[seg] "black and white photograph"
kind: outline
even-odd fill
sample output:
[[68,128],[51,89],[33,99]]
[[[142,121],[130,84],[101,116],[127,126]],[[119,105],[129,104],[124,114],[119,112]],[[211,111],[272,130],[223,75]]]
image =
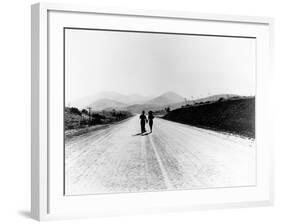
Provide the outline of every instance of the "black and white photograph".
[[256,178],[255,106],[256,88],[256,38],[246,36],[244,37],[211,35],[190,33],[174,33],[139,31],[73,28],[64,28],[64,181],[64,192],[65,196],[116,193],[168,191],[256,186]]

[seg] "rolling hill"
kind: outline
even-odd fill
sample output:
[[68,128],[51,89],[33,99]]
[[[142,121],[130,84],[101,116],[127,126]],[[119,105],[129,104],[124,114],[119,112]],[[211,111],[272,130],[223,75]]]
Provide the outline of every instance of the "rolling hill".
[[170,91],[171,92],[167,92],[161,95],[146,102],[146,104],[154,105],[163,106],[171,104],[179,103],[184,101],[184,98],[179,95],[175,93]]
[[86,107],[91,107],[93,111],[108,110],[124,108],[127,105],[118,101],[113,100],[109,99],[100,99],[96,101],[95,101]]
[[233,97],[228,99],[215,101],[210,103],[181,108],[176,109],[171,111],[162,118],[181,123],[212,129],[220,131],[228,132],[241,135],[252,138],[255,138],[255,97],[239,97],[235,98]]
[[217,95],[212,95],[210,96],[197,99],[186,102],[192,104],[197,103],[201,103],[199,102],[203,103],[208,102],[206,101],[212,102],[216,101],[222,98],[223,99],[225,100],[228,99],[235,97],[240,97],[240,96],[233,94],[215,94]]

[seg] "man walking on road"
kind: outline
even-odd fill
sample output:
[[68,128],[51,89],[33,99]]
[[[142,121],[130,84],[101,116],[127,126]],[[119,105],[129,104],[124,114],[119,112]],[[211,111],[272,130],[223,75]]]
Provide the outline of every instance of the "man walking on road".
[[152,133],[153,121],[154,118],[153,113],[154,112],[150,111],[148,113],[148,119],[150,128],[150,132]]
[[140,116],[140,121],[141,129],[141,133],[145,133],[146,132],[145,125],[147,121],[147,118],[145,114],[145,111],[142,111],[142,114]]

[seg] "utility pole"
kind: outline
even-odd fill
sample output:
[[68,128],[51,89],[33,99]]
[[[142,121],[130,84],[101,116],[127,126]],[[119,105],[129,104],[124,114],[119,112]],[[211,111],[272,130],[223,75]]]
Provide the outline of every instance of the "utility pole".
[[91,109],[93,108],[89,107],[87,108],[88,110],[89,122],[89,126],[91,122]]

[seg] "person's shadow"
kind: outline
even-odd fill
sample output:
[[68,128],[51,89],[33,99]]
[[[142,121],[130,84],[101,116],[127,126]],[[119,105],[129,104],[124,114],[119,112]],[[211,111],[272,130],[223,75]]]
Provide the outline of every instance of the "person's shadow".
[[151,134],[153,132],[145,132],[143,133],[138,133],[131,136],[145,136]]
[[145,136],[151,134],[153,132],[145,132],[147,133],[143,133],[142,136]]
[[133,135],[131,136],[140,136],[144,133],[138,133]]

